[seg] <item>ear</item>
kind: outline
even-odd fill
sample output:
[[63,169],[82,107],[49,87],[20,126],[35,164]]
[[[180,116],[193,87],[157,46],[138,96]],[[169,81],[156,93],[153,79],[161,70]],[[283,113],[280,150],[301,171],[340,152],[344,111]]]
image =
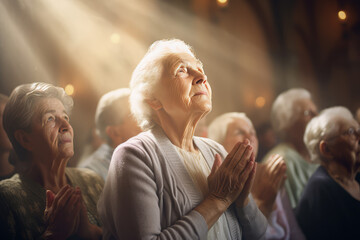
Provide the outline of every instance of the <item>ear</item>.
[[32,149],[32,142],[28,134],[28,133],[21,129],[15,131],[14,136],[18,143],[24,148],[29,151],[33,150]]
[[147,99],[146,101],[152,109],[156,111],[162,108],[162,105],[160,101],[156,99]]
[[319,144],[319,148],[320,152],[323,156],[327,158],[331,158],[332,156],[332,155],[327,143],[323,140],[321,140]]

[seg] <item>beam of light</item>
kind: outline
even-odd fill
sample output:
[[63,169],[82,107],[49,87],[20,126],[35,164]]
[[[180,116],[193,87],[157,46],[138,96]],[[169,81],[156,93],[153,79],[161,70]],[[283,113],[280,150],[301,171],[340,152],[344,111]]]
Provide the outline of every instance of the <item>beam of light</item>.
[[[272,82],[271,62],[266,43],[262,37],[260,27],[256,29],[252,24],[250,30],[252,34],[257,33],[259,41],[247,40],[243,38],[238,38],[214,24],[195,15],[175,7],[163,1],[155,0],[139,0],[135,1],[121,0],[96,1],[78,0],[64,0],[60,1],[38,0],[29,1],[23,0],[6,0],[0,2],[0,6],[5,6],[3,11],[7,12],[7,6],[20,5],[12,15],[0,14],[1,20],[7,19],[3,25],[7,32],[19,32],[8,38],[1,33],[0,39],[8,54],[4,56],[8,65],[13,61],[13,65],[9,66],[10,71],[17,74],[17,68],[23,68],[21,74],[27,76],[29,71],[35,67],[45,76],[40,78],[34,75],[28,81],[37,81],[43,79],[48,79],[65,83],[71,82],[71,74],[61,69],[64,62],[70,65],[83,74],[85,83],[75,84],[77,97],[81,92],[81,87],[85,84],[90,87],[98,96],[110,90],[121,87],[127,87],[130,80],[132,72],[152,42],[159,39],[168,38],[179,38],[192,45],[197,55],[204,63],[204,67],[214,91],[214,108],[213,113],[223,105],[227,105],[227,110],[237,109],[241,108],[245,111],[253,105],[254,98],[245,103],[238,97],[249,91],[271,98]],[[32,34],[31,29],[34,25],[39,26],[52,44],[48,51],[48,55],[61,53],[62,57],[55,55],[52,62],[44,61],[43,53],[33,46],[30,40]],[[32,22],[27,24],[18,21],[26,14]],[[247,25],[240,32],[245,34]],[[234,89],[240,89],[242,92],[235,92]],[[244,2],[243,7],[250,7]],[[31,31],[20,31],[27,28]],[[57,67],[51,67],[54,62]]]
[[217,3],[219,7],[226,7],[228,4],[228,0],[217,0]]

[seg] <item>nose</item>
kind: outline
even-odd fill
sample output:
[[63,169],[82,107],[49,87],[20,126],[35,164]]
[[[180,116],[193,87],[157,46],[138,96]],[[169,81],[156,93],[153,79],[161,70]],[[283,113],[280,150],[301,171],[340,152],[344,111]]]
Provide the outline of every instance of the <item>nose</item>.
[[61,119],[60,121],[59,119],[60,128],[59,126],[59,131],[60,133],[64,133],[69,131],[71,127],[70,123],[66,120],[65,119]]
[[205,84],[207,80],[207,76],[202,72],[198,70],[193,70],[194,79],[193,80],[193,85],[200,84]]

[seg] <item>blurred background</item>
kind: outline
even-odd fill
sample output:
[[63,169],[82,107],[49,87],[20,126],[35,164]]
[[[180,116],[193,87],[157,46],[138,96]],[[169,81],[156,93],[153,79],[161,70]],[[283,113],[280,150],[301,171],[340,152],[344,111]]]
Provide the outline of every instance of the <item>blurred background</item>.
[[344,105],[354,113],[360,104],[360,1],[356,0],[105,0],[101,1],[97,0],[0,0],[0,92],[9,95],[14,88],[20,84],[38,81],[48,82],[63,87],[74,99],[75,104],[71,117],[71,122],[75,131],[75,156],[70,164],[75,165],[82,153],[87,142],[91,142],[93,137],[94,117],[97,102],[101,95],[116,88],[127,87],[133,70],[153,41],[166,38],[180,38],[193,47],[198,58],[203,62],[205,71],[213,90],[213,110],[205,120],[209,122],[218,115],[230,111],[239,111],[247,113],[257,127],[268,122],[272,102],[280,92],[293,87],[302,87],[311,91],[319,109],[335,105]]

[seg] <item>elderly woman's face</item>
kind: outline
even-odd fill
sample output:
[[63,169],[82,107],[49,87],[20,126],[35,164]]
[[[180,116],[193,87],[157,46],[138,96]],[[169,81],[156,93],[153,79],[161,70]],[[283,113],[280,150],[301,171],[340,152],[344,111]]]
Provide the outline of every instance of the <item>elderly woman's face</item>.
[[258,147],[258,138],[257,140],[256,132],[252,125],[251,125],[246,121],[243,119],[238,118],[234,118],[232,122],[229,123],[227,129],[223,145],[225,149],[229,152],[232,150],[236,143],[240,142],[244,142],[246,138],[247,139],[251,142],[250,143],[254,150],[254,154],[256,158]]
[[174,54],[167,57],[163,63],[163,71],[162,76],[159,82],[159,86],[155,93],[155,98],[160,102],[163,109],[170,115],[174,117],[197,112],[203,114],[208,112],[212,109],[211,96],[211,89],[201,63],[198,60],[187,53],[182,53],[180,54]]
[[360,164],[360,157],[359,138],[360,140],[359,131],[359,125],[354,118],[351,122],[347,119],[339,118],[333,121],[339,125],[339,130],[336,136],[331,137],[326,141],[328,146],[329,150],[334,158],[334,159],[338,161],[343,165],[350,169],[351,169],[355,166]]
[[3,123],[2,122],[4,109],[6,104],[4,103],[0,103],[0,147],[1,151],[8,151],[12,149],[12,146],[5,131],[3,127]]
[[69,122],[69,118],[61,101],[55,98],[45,98],[38,101],[34,110],[35,112],[32,120],[32,124],[30,133],[27,133],[29,138],[30,147],[29,151],[32,152],[35,156],[42,155],[48,156],[50,158],[68,158],[72,157],[74,153],[73,146],[73,130]]

